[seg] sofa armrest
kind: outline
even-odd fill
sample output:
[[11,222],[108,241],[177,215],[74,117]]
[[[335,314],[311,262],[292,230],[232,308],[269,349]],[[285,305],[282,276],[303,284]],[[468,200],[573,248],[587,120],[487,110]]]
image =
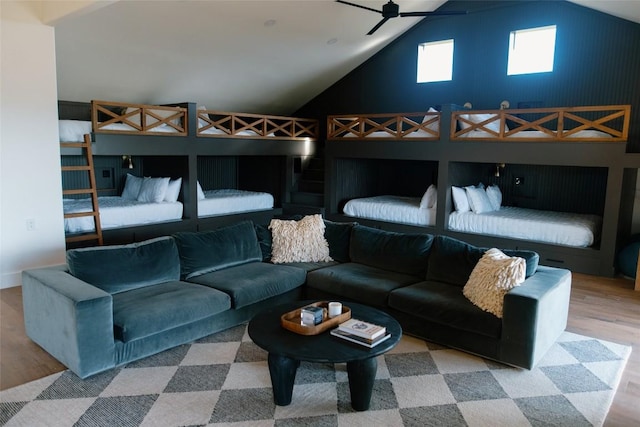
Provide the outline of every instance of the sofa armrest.
[[504,300],[502,326],[502,337],[499,352],[499,360],[529,369],[533,368],[566,328],[568,315],[571,285],[571,274],[569,270],[551,267],[539,266],[535,274],[528,278],[522,285],[511,290],[506,294]]
[[60,267],[53,267],[22,271],[22,280],[24,315],[26,332],[29,337],[81,378],[86,377],[114,366],[115,350],[113,327],[112,296],[102,290],[76,278]]

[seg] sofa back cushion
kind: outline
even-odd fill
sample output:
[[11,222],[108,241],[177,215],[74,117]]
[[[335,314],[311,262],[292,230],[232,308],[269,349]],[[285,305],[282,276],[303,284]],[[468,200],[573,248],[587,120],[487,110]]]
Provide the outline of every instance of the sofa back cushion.
[[360,225],[355,225],[352,230],[349,255],[352,262],[358,263],[386,270],[412,275],[418,277],[424,277],[427,269],[429,253],[433,242],[433,236],[428,234],[415,234],[391,232]]
[[[435,239],[429,259],[426,280],[433,281],[437,281],[463,287],[466,283],[474,268],[482,256],[490,248],[478,247],[456,239],[446,236],[438,235]],[[524,258],[526,262],[526,277],[533,275],[537,269],[539,260],[539,256],[535,251],[521,250],[511,250],[503,249],[504,254]]]
[[181,278],[186,279],[210,272],[250,262],[262,261],[262,254],[252,222],[248,221],[243,221],[236,224],[209,231],[197,232],[179,232],[174,234],[180,258]]
[[66,256],[69,272],[74,276],[111,294],[180,279],[180,261],[177,248],[174,239],[170,237],[161,237],[141,242],[124,245],[107,246],[73,249],[67,251]]
[[325,219],[325,237],[329,245],[330,255],[333,260],[343,263],[350,262],[349,252],[352,228],[358,223],[352,222],[334,222]]

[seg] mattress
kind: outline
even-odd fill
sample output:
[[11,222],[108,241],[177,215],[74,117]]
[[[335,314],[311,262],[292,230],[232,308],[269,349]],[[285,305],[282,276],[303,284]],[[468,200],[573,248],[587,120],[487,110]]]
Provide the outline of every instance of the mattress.
[[[608,138],[612,137],[610,134],[595,130],[582,130],[564,138],[571,139],[585,139]],[[555,138],[555,132],[551,135],[545,132],[539,131],[521,131],[505,137],[508,139],[529,138],[551,139]],[[497,138],[496,135],[489,132],[479,130],[475,130],[458,136],[457,138]]]
[[[223,130],[215,128],[216,127],[212,127],[205,130],[199,132],[199,134],[204,135],[210,135],[231,136],[242,136],[261,137],[261,135],[256,132],[252,130],[245,130],[236,132],[234,135],[231,135]],[[266,137],[276,137],[275,133],[269,133]]]
[[198,200],[198,216],[201,217],[215,215],[220,215],[236,213],[270,209],[274,208],[274,199],[272,195],[268,193],[230,189],[220,189],[216,190],[210,190],[204,191],[205,198]]
[[[413,132],[408,133],[402,137],[403,139],[420,138],[438,138],[434,134],[427,132],[423,130],[418,130]],[[364,137],[366,138],[397,138],[397,135],[384,131],[376,131],[369,134]],[[344,134],[341,138],[357,138],[358,136],[351,132],[349,132]]]
[[502,206],[499,210],[478,214],[471,211],[465,212],[452,212],[449,216],[449,230],[498,236],[578,247],[587,247],[599,240],[602,221],[602,217],[595,215],[559,212]]
[[343,211],[346,215],[359,218],[370,219],[398,223],[426,226],[435,224],[436,212],[436,208],[420,208],[421,198],[386,195],[372,197],[352,199],[345,204]]
[[[103,230],[177,220],[182,219],[183,205],[179,202],[173,202],[149,203],[126,199],[118,196],[99,196],[100,223]],[[95,230],[93,217],[78,217],[76,218],[65,218],[65,233],[91,232]],[[81,199],[63,199],[64,213],[88,212],[92,210],[91,198]]]
[[[92,131],[92,121],[68,120],[59,120],[59,140],[62,142],[84,142],[84,134],[90,134]],[[100,128],[100,130],[129,131],[139,132],[139,130],[124,123],[113,123],[111,124]],[[151,132],[158,133],[177,133],[178,131],[174,128],[165,124],[152,128]]]

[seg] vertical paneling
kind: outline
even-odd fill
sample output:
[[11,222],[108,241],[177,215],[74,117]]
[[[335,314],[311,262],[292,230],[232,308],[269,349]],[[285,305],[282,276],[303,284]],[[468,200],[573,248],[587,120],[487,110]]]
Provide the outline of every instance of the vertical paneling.
[[[120,195],[124,186],[127,173],[138,176],[142,176],[142,167],[143,161],[142,157],[132,157],[134,169],[129,169],[120,156],[94,156],[94,167],[98,191],[100,196],[109,196]],[[63,189],[76,189],[89,187],[89,182],[88,173],[78,172],[62,172],[62,183]],[[66,155],[61,157],[61,164],[65,166],[73,166],[86,165],[86,158],[83,156],[70,156]],[[86,195],[66,195],[67,198],[82,198],[87,197]]]
[[336,198],[340,212],[345,203],[352,198],[382,195],[394,195],[412,197],[422,197],[429,185],[437,182],[437,162],[427,161],[340,158],[335,160],[336,178]]
[[[615,17],[565,1],[449,1],[442,8],[468,11],[468,15],[426,18],[295,113],[304,117],[322,117],[331,114],[425,111],[431,105],[472,103],[476,109],[498,108],[502,100],[508,100],[513,107],[520,103],[540,102],[542,107],[560,106],[632,104],[632,118],[628,151],[640,152],[640,46],[640,24]],[[515,76],[506,76],[509,33],[514,30],[557,24],[557,37],[554,72]],[[421,43],[450,38],[455,39],[453,81],[416,84],[416,68],[417,46]]]
[[197,173],[199,181],[204,190],[223,189],[238,189],[238,161],[237,157],[231,156],[207,156],[198,158]]
[[[535,209],[603,215],[607,180],[607,168],[597,167],[555,166],[538,165],[506,164],[504,169],[500,169],[500,177],[495,177],[495,164],[454,162],[450,169],[450,179],[453,185],[459,186],[476,185],[480,182],[486,185],[494,184],[499,186],[503,194],[503,204],[507,206],[516,206]],[[516,178],[520,178],[521,184],[515,185]]]

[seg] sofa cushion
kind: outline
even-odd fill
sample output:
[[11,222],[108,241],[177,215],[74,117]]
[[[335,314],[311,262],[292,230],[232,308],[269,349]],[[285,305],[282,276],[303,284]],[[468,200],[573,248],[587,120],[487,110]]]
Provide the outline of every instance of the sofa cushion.
[[276,263],[301,262],[327,262],[332,260],[329,254],[329,247],[327,241],[324,236],[325,225],[320,214],[315,215],[307,215],[298,221],[292,220],[288,220],[272,219],[269,226],[272,233],[272,247],[271,262]]
[[433,236],[428,234],[415,234],[391,232],[360,225],[355,225],[352,230],[350,248],[350,256],[351,262],[362,264],[382,269],[424,278],[426,273],[429,254],[433,240]]
[[[329,247],[329,254],[332,259],[338,262],[349,262],[349,247],[351,235],[351,230],[357,222],[334,222],[324,219],[325,228],[324,235]],[[263,257],[263,261],[270,261],[272,254],[272,234],[268,227],[260,224],[255,224],[254,226]]]
[[334,222],[325,219],[325,237],[328,243],[331,257],[334,260],[342,263],[350,261],[349,252],[351,236],[351,232],[353,228],[358,223],[354,222]]
[[394,290],[390,293],[388,300],[389,307],[432,322],[494,338],[500,338],[502,325],[501,319],[477,307],[464,296],[461,288],[444,283],[428,281],[424,281]]
[[127,342],[146,337],[208,317],[224,311],[230,309],[230,299],[227,294],[210,288],[194,284],[176,281],[171,281],[156,286],[141,288],[119,293],[113,296],[114,333],[116,339]]
[[210,272],[219,270],[246,263],[262,260],[262,254],[252,222],[248,221],[243,221],[236,224],[209,231],[197,232],[179,232],[174,234],[180,258],[181,270],[181,278],[187,279]]
[[387,305],[388,293],[394,289],[414,283],[418,280],[415,276],[404,274],[356,263],[344,263],[333,266],[307,272],[307,286],[338,296],[343,297],[374,306],[383,307]]
[[188,281],[211,287],[226,293],[231,297],[231,304],[233,308],[237,309],[292,290],[304,284],[306,276],[305,270],[291,266],[277,265],[260,262],[253,262],[193,277]]
[[[442,235],[438,235],[435,239],[429,259],[426,280],[443,282],[461,287],[465,285],[475,266],[482,256],[489,248],[478,247],[450,237]],[[524,258],[526,262],[526,277],[533,275],[538,267],[539,256],[536,252],[524,250],[510,250],[504,249],[503,251],[506,255]]]
[[266,262],[270,261],[271,257],[272,247],[272,236],[270,231],[267,226],[259,224],[254,224],[254,227],[262,255],[262,260]]
[[179,279],[180,275],[180,261],[175,242],[171,237],[162,237],[132,244],[72,249],[67,251],[66,258],[70,274],[111,294]]

